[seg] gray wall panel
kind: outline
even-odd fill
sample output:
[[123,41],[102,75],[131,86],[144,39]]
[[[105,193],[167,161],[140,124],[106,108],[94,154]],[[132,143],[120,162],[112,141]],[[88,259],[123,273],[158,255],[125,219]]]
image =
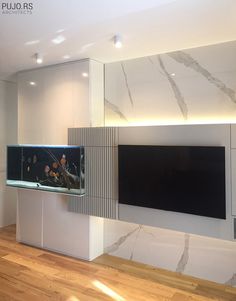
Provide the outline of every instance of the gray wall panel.
[[77,128],[69,129],[68,136],[68,144],[73,145],[80,145],[85,147],[85,196],[81,197],[70,197],[68,209],[69,211],[109,218],[117,218],[118,214],[118,176],[117,155],[118,133],[118,128],[110,128]]

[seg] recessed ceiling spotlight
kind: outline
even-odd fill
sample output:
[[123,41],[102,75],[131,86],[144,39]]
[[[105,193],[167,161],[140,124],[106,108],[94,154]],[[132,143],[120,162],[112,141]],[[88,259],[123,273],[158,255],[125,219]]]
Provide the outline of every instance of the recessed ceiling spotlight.
[[171,73],[171,75],[173,78],[176,74],[175,73]]
[[117,48],[121,48],[123,46],[121,36],[119,35],[115,35],[114,38],[114,46]]
[[70,59],[70,55],[65,55],[61,58],[66,59]]
[[65,31],[65,29],[59,29],[59,31],[58,29],[56,33],[61,33]]
[[66,39],[63,35],[58,35],[56,38],[52,39],[52,42],[55,44],[59,44],[63,43]]
[[40,40],[31,40],[33,41],[29,41],[25,42],[26,47],[27,46],[34,45],[40,43]]
[[32,86],[36,86],[36,82],[31,81],[28,83]]
[[88,73],[87,72],[83,72],[82,75],[84,77],[88,77]]
[[43,62],[43,57],[38,53],[37,52],[34,56],[37,64],[42,64]]

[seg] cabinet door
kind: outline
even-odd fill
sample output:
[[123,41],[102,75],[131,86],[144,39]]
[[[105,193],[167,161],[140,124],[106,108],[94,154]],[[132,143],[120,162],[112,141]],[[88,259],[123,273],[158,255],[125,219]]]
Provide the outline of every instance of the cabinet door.
[[17,215],[17,240],[24,243],[38,247],[42,247],[42,206],[43,208],[42,192],[26,190],[22,189],[18,189]]

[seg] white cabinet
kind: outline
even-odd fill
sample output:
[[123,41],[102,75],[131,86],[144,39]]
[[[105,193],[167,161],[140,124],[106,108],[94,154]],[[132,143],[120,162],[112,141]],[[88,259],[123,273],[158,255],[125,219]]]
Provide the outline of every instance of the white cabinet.
[[30,190],[20,189],[18,190],[17,213],[17,241],[39,247],[42,247],[42,203],[43,205],[42,199],[43,193],[38,191],[33,192],[33,194]]
[[[103,79],[103,64],[89,60],[73,62],[18,73],[18,129],[19,143],[26,144],[35,144],[64,145],[68,144],[67,128],[80,127],[99,126],[103,125],[104,114]],[[18,240],[23,242],[80,258],[90,260],[102,254],[104,245],[98,243],[103,240],[103,223],[98,219],[68,212],[67,207],[68,203],[67,197],[58,194],[32,191],[20,190],[18,200],[18,209],[17,236]],[[97,246],[90,238],[98,240]],[[89,77],[84,77],[82,73],[87,73]]]

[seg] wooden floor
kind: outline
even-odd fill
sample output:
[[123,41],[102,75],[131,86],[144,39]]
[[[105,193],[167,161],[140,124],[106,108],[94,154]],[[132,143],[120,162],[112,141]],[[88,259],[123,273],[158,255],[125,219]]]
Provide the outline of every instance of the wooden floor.
[[161,270],[148,266],[120,259],[115,257],[104,255],[100,257],[93,262],[87,262],[67,257],[16,243],[15,238],[15,226],[11,226],[0,229],[0,301],[42,301],[46,300],[71,301],[93,301],[97,300],[112,301],[214,301],[224,301],[225,300],[236,301],[236,289],[197,279]]

